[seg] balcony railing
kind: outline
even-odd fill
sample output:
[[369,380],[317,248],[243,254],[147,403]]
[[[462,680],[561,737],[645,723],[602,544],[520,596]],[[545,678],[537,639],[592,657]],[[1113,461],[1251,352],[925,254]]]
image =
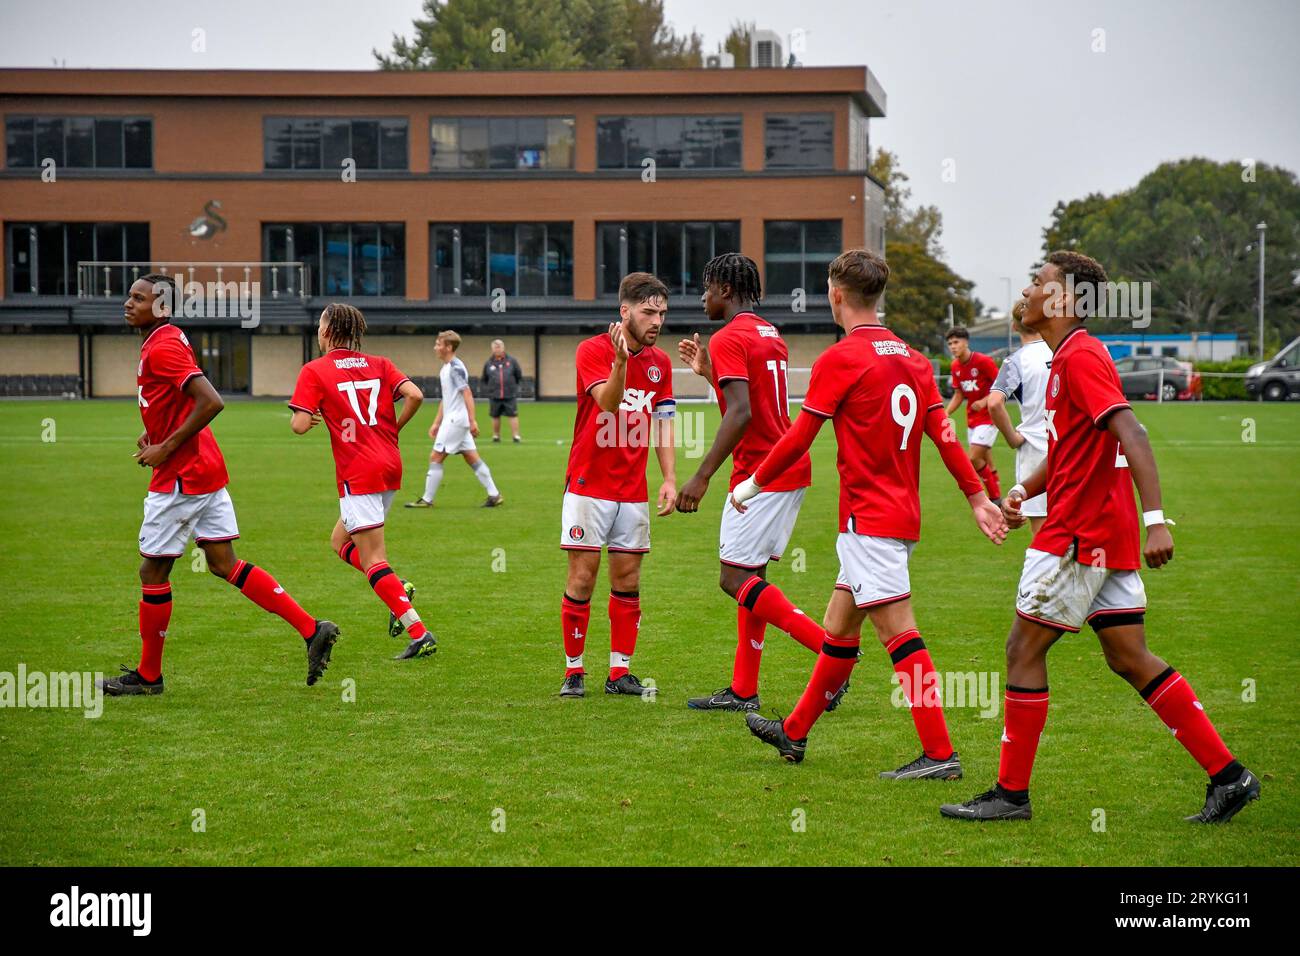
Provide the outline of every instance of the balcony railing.
[[247,296],[254,282],[261,284],[260,293],[272,299],[291,296],[304,300],[308,297],[311,284],[310,266],[302,262],[207,262],[77,261],[77,297],[82,298],[123,296],[134,281],[147,274],[156,273],[173,276],[178,282],[196,282],[206,287],[209,282],[228,288],[228,284],[236,285],[240,295]]

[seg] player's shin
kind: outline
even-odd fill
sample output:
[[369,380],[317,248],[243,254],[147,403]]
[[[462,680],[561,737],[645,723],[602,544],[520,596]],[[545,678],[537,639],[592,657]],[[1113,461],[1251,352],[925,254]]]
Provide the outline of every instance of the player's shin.
[[1176,738],[1212,778],[1233,763],[1233,756],[1222,740],[1188,682],[1173,667],[1169,667],[1140,691],[1143,698],[1172,732]]
[[141,659],[137,670],[145,680],[156,681],[161,674],[161,664],[163,649],[172,610],[172,594],[170,583],[142,585],[142,596],[139,605],[139,627],[142,644]]
[[1007,685],[1004,706],[1004,727],[1001,746],[998,781],[1003,790],[1015,793],[1027,793],[1038,743],[1047,718],[1049,699],[1048,687],[1029,688]]
[[762,620],[784,631],[810,650],[816,653],[821,650],[826,634],[823,628],[791,603],[777,587],[755,575],[745,582],[736,593],[738,604]]
[[401,621],[412,641],[419,640],[427,634],[427,629],[423,624],[418,614],[411,605],[402,582],[387,563],[380,561],[368,568],[365,572],[373,590],[393,614]]
[[991,463],[986,463],[983,467],[977,470],[977,473],[984,485],[988,496],[991,500],[1001,498],[1000,482],[998,473]]
[[431,503],[433,502],[443,477],[444,467],[442,463],[437,463],[431,462],[426,475],[425,489],[422,497],[424,501]]
[[314,634],[316,622],[277,582],[270,574],[263,569],[243,560],[238,560],[226,580],[237,588],[250,600],[265,611],[278,615],[293,627],[306,640],[310,640]]
[[737,606],[737,619],[738,641],[730,687],[737,696],[746,698],[753,697],[758,692],[758,677],[765,638],[766,622],[742,605]]
[[565,677],[584,672],[583,655],[589,624],[591,607],[590,600],[579,601],[566,593],[562,601],[561,615],[564,649],[566,661]]
[[891,638],[885,645],[908,702],[911,715],[925,754],[935,760],[944,760],[952,756],[953,750],[943,713],[939,679],[928,651],[917,629],[912,628]]
[[785,733],[792,739],[799,740],[806,738],[809,730],[826,709],[828,704],[849,677],[858,655],[860,642],[858,636],[836,637],[827,634],[825,638],[809,683],[796,706],[784,722]]
[[641,615],[641,609],[638,591],[611,591],[608,609],[611,628],[611,650],[609,679],[614,682],[629,672],[630,662],[635,650]]
[[485,461],[481,459],[473,466],[473,471],[477,479],[484,488],[489,496],[494,498],[498,496],[499,492],[494,482],[489,468]]

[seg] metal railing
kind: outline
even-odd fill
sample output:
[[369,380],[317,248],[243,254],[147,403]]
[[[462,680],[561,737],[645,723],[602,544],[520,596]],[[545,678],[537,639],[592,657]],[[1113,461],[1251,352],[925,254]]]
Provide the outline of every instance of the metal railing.
[[78,298],[111,297],[124,295],[132,283],[143,275],[155,272],[202,284],[214,282],[221,287],[231,281],[247,291],[254,282],[269,286],[269,297],[294,296],[304,300],[309,296],[311,283],[310,266],[300,261],[266,261],[244,262],[178,261],[162,262],[81,260],[76,265]]

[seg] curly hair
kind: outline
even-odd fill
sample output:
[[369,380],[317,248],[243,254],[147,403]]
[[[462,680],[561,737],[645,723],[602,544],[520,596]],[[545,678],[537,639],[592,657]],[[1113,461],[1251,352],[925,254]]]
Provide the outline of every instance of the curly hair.
[[702,282],[705,287],[715,283],[720,287],[729,286],[733,297],[743,303],[757,303],[761,300],[762,290],[758,269],[755,262],[748,257],[737,253],[725,253],[708,261],[703,271]]
[[366,329],[366,321],[361,310],[349,304],[334,302],[327,305],[324,310],[326,325],[326,340],[335,347],[347,348],[351,350],[358,350]]
[[[1049,254],[1045,261],[1055,266],[1061,275],[1063,281],[1071,281],[1077,297],[1086,289],[1091,290],[1088,296],[1092,304],[1092,308],[1084,310],[1088,314],[1096,310],[1098,303],[1106,300],[1106,291],[1104,287],[1108,280],[1105,270],[1097,260],[1081,253],[1065,250],[1058,250]],[[1077,314],[1077,318],[1086,318],[1087,314]]]

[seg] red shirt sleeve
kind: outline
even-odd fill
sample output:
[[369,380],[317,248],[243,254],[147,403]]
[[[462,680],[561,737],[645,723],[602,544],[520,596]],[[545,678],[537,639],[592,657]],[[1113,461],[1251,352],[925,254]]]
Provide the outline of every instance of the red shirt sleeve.
[[306,365],[301,370],[293,394],[288,404],[292,409],[312,414],[319,410],[323,396],[323,390],[319,379],[311,365]]
[[1081,349],[1069,358],[1068,373],[1068,386],[1073,400],[1091,419],[1096,427],[1102,428],[1107,416],[1118,409],[1131,407],[1123,393],[1119,377],[1112,360],[1096,351]]
[[184,339],[178,335],[163,339],[158,345],[149,351],[149,366],[153,373],[179,389],[183,389],[190,379],[204,374],[197,364],[193,352]]
[[812,367],[808,389],[802,407],[806,411],[823,419],[832,417],[856,380],[845,367],[837,350],[833,348],[817,358]]
[[708,346],[709,353],[714,372],[715,384],[719,388],[729,380],[748,380],[748,367],[746,350],[740,334],[718,332],[711,337]]
[[610,358],[600,349],[597,340],[588,339],[580,344],[575,355],[575,360],[580,392],[588,395],[592,388],[608,380],[611,372]]
[[384,383],[389,389],[392,396],[395,402],[399,398],[398,391],[399,387],[404,383],[409,381],[409,377],[405,375],[390,361],[385,360]]

